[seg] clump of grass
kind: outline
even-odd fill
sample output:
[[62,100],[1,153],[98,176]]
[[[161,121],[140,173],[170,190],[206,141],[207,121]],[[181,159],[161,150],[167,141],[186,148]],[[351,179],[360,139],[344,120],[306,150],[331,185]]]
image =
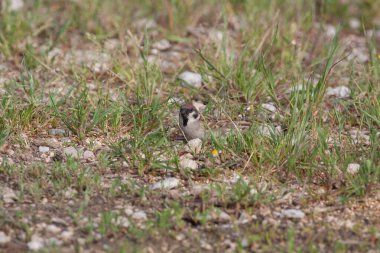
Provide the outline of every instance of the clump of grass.
[[0,147],[4,144],[10,132],[10,130],[7,125],[5,120],[2,116],[0,119]]
[[102,107],[99,103],[93,105],[93,101],[90,101],[88,92],[87,88],[84,88],[75,99],[72,107],[67,110],[63,111],[60,110],[59,105],[60,103],[56,103],[53,97],[54,96],[50,96],[51,105],[54,111],[54,115],[72,132],[80,139],[78,140],[83,140],[90,131],[99,126],[105,121],[110,109]]
[[359,172],[359,174],[349,180],[349,184],[347,188],[347,189],[343,195],[350,197],[354,196],[357,197],[364,197],[367,193],[371,191],[371,188],[379,184],[380,182],[380,172],[379,174],[380,169],[378,165],[373,164],[370,160],[366,160],[363,164],[362,162]]

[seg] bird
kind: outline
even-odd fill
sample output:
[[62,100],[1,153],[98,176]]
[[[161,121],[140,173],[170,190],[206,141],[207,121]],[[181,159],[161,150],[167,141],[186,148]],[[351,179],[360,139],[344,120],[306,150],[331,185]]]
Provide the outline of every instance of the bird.
[[179,116],[179,126],[187,141],[198,138],[202,140],[205,138],[205,132],[201,123],[201,115],[200,113],[194,105],[190,104],[185,104],[180,107]]

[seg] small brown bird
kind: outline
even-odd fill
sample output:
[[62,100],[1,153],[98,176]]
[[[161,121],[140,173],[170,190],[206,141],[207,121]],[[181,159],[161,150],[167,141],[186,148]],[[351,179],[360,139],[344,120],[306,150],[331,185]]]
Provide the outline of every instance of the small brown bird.
[[179,114],[179,122],[181,130],[185,136],[186,140],[189,141],[189,140],[198,138],[203,140],[205,136],[205,132],[200,121],[201,117],[201,116],[198,110],[194,106],[190,104],[186,104],[186,105],[181,106]]

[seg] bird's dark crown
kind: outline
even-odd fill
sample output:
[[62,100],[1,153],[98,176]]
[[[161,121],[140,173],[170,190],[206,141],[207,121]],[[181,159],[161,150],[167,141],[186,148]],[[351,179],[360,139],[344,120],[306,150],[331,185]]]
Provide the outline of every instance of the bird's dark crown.
[[197,109],[192,105],[190,104],[186,105],[183,105],[180,109],[180,114],[183,120],[183,125],[186,126],[188,122],[189,118],[189,114],[192,112],[194,112],[198,113]]

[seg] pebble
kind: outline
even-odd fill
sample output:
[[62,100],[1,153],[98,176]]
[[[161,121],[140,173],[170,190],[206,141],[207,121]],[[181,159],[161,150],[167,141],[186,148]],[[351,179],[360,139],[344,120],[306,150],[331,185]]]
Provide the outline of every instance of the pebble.
[[287,210],[282,210],[281,214],[288,218],[301,219],[305,217],[305,213],[303,211],[296,209],[285,209]]
[[61,218],[57,217],[53,217],[51,220],[51,222],[59,225],[66,226],[67,226],[67,224],[65,220]]
[[258,129],[260,134],[266,137],[271,137],[273,133],[273,135],[279,135],[283,133],[283,131],[281,126],[272,127],[271,125],[267,124],[261,124]]
[[13,189],[12,189],[8,187],[2,187],[3,188],[0,188],[1,195],[2,193],[3,201],[7,204],[15,203],[14,202],[16,199],[17,201],[17,196]]
[[179,186],[180,182],[180,180],[176,178],[172,177],[170,177],[158,182],[157,182],[150,186],[150,187],[152,190],[163,189],[167,189],[167,190],[175,188]]
[[61,228],[60,228],[57,226],[53,224],[51,224],[47,226],[46,229],[47,231],[55,234],[61,232]]
[[6,151],[5,149],[5,153],[9,156],[13,156],[15,153],[15,151],[11,149],[7,149]]
[[6,235],[3,231],[0,231],[0,245],[3,245],[11,241],[11,237]]
[[77,192],[75,189],[69,188],[68,189],[64,191],[64,197],[67,198],[72,198],[76,196]]
[[329,87],[327,88],[326,93],[327,96],[335,96],[339,98],[348,98],[350,96],[351,92],[351,91],[348,87],[344,86],[340,86],[333,88]]
[[152,45],[152,47],[161,51],[163,51],[168,50],[171,46],[170,42],[168,40],[164,39],[161,40],[156,42]]
[[93,83],[87,83],[86,85],[89,90],[92,91],[96,90],[97,86]]
[[210,212],[207,218],[208,221],[214,222],[225,223],[230,221],[231,220],[231,216],[225,212],[220,210],[214,210]]
[[194,139],[193,139],[188,142],[185,147],[185,151],[190,152],[196,154],[200,153],[200,152],[202,148],[202,140],[198,138]]
[[129,218],[124,217],[120,217],[116,220],[116,224],[122,227],[127,228],[129,227],[130,223],[128,219]]
[[134,213],[133,213],[131,217],[133,218],[131,219],[138,220],[147,220],[147,214],[143,211],[138,211]]
[[51,62],[55,58],[59,56],[63,55],[63,51],[61,49],[57,48],[53,48],[52,50],[48,52],[47,57],[47,59]]
[[50,152],[48,151],[50,150],[49,147],[45,146],[39,146],[39,152],[44,153]]
[[193,106],[201,113],[203,113],[206,108],[206,105],[201,101],[197,100],[193,100],[192,103]]
[[337,31],[336,27],[332,25],[328,24],[326,25],[325,26],[325,33],[328,38],[332,38],[336,35]]
[[193,185],[191,190],[191,194],[194,195],[199,195],[203,192],[208,191],[210,191],[210,186],[206,184],[195,184],[197,185]]
[[49,129],[48,132],[50,135],[65,135],[65,130],[63,129],[59,129],[60,128],[56,129]]
[[23,0],[11,0],[8,2],[9,1],[5,1],[5,9],[9,11],[17,11],[21,10],[24,6],[24,4]]
[[361,144],[370,145],[371,142],[369,134],[369,131],[356,129],[349,130],[350,136],[354,144]]
[[73,237],[74,233],[72,229],[70,229],[62,232],[60,237],[65,241],[67,241],[71,239]]
[[33,251],[37,251],[44,247],[43,239],[35,235],[32,235],[32,239],[31,240],[27,245],[29,249]]
[[238,222],[240,224],[245,224],[250,222],[252,218],[244,211],[243,210],[239,217]]
[[83,158],[87,160],[94,160],[95,158],[95,156],[93,152],[88,150],[86,150],[83,155]]
[[20,158],[24,161],[32,161],[34,157],[33,156],[32,154],[28,153],[24,153],[20,155]]
[[125,206],[124,213],[129,216],[133,214],[134,212],[133,211],[133,207],[131,206],[127,206],[126,208]]
[[77,148],[76,150],[74,147],[67,147],[65,148],[64,148],[63,152],[67,157],[70,156],[74,158],[78,158],[79,155],[78,154]]
[[365,63],[369,61],[370,57],[370,55],[366,52],[367,48],[363,47],[359,47],[357,48],[353,48],[351,53],[350,57],[348,57],[349,60],[353,58],[357,60],[360,63]]
[[198,169],[198,165],[196,161],[192,160],[193,159],[183,158],[185,159],[181,159],[179,165],[181,169],[187,169],[196,170]]
[[356,18],[351,18],[349,21],[349,25],[351,29],[356,30],[358,30],[360,28],[361,24],[360,20]]
[[354,175],[358,173],[360,168],[360,164],[354,163],[350,163],[349,165],[348,163],[347,172],[348,173],[352,175]]
[[34,144],[38,146],[44,146],[52,148],[59,148],[61,145],[59,141],[57,139],[53,138],[49,138],[45,139],[37,139],[33,141]]
[[181,98],[177,97],[172,97],[168,100],[167,104],[168,102],[168,106],[169,105],[184,104],[185,102],[185,100]]
[[181,73],[178,78],[181,80],[181,85],[184,87],[190,87],[197,88],[201,88],[202,84],[202,78],[200,74],[188,71],[184,71],[186,72]]
[[272,103],[265,103],[261,104],[261,106],[262,108],[274,113],[275,111],[276,113],[277,109]]
[[148,29],[152,29],[157,27],[158,25],[154,19],[142,18],[138,20],[136,20],[133,25],[141,30]]
[[119,46],[120,48],[120,43],[119,39],[107,39],[104,44],[105,49],[110,50],[114,50],[118,48]]
[[70,53],[66,54],[63,62],[65,66],[71,66],[74,64],[79,65],[83,65],[92,70],[93,72],[98,73],[102,73],[107,71],[111,68],[111,64],[112,62],[111,56],[103,52],[93,51],[95,50],[75,50]]

